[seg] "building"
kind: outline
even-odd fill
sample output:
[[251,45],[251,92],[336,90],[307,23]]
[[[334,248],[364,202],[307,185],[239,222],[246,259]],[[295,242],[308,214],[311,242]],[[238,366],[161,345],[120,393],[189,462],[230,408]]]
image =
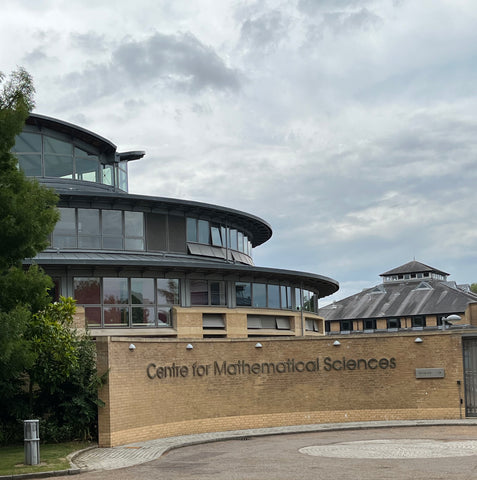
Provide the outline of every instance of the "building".
[[471,291],[468,285],[458,285],[454,282],[446,280],[449,274],[415,260],[381,274],[382,283],[339,301],[323,307],[319,311],[326,321],[326,329],[327,333],[373,332],[433,329],[446,327],[449,322],[445,320],[451,315],[459,316],[460,320],[452,320],[453,325],[473,324],[471,316],[477,303],[477,295]]
[[[108,380],[99,393],[106,406],[99,409],[99,446],[112,446],[154,438],[204,432],[304,424],[372,420],[427,419],[456,419],[477,414],[477,335],[469,329],[428,329],[421,325],[438,324],[438,315],[464,312],[464,304],[439,299],[442,294],[451,299],[456,291],[469,300],[474,297],[444,282],[446,274],[433,269],[386,272],[384,284],[365,298],[371,307],[356,317],[357,308],[334,322],[348,319],[348,331],[376,330],[366,335],[325,335],[324,320],[318,313],[318,300],[339,290],[337,281],[317,274],[254,266],[253,249],[265,243],[273,233],[267,222],[250,214],[219,206],[182,200],[127,194],[128,162],[142,159],[144,151],[119,152],[110,141],[75,125],[35,114],[30,116],[14,147],[21,169],[58,192],[61,217],[51,237],[50,247],[33,259],[25,259],[25,264],[38,263],[55,281],[55,294],[74,297],[96,343],[98,371],[108,373]],[[391,291],[408,302],[391,302],[393,309],[383,301]],[[423,309],[426,303],[436,304],[440,309]],[[399,286],[405,280],[412,293]],[[425,318],[418,324],[413,312]],[[376,320],[376,324],[363,324],[364,319]],[[386,323],[396,317],[401,323]],[[327,315],[333,308],[321,309]]]
[[221,206],[182,200],[128,194],[128,162],[140,160],[146,154],[142,151],[118,152],[113,142],[82,128],[53,118],[31,114],[13,149],[25,174],[54,189],[58,192],[61,217],[50,239],[50,247],[33,259],[26,259],[24,264],[37,263],[54,279],[56,294],[75,298],[80,309],[84,309],[87,324],[93,336],[130,335],[164,337],[241,337],[271,335],[301,336],[324,334],[323,323],[318,314],[318,299],[338,291],[338,282],[322,275],[254,266],[253,249],[265,243],[272,235],[271,225],[256,216]]

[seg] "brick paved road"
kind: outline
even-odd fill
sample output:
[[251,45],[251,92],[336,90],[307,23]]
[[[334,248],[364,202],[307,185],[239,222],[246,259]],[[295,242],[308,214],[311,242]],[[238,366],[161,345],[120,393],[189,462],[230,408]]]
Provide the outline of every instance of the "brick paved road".
[[[141,465],[114,470],[82,473],[79,480],[150,480],[154,479],[175,480],[225,480],[361,480],[408,480],[466,480],[477,479],[477,449],[474,444],[477,439],[477,426],[435,426],[431,427],[411,427],[295,434],[251,438],[247,440],[233,440],[186,447],[169,452],[159,459]],[[433,458],[426,454],[426,448],[448,446],[447,451],[451,451],[453,441],[472,441],[468,448],[476,450],[465,456],[448,456]],[[391,448],[394,441],[397,448],[402,448],[402,440],[408,449],[413,443],[424,447],[420,456],[425,458],[408,458],[404,454],[398,458],[384,458],[380,451],[384,445]],[[318,456],[301,453],[300,448],[320,446],[334,446],[334,457]],[[373,451],[378,458],[353,458],[362,446],[362,441],[367,441],[365,452]],[[348,443],[342,452],[347,458],[342,458],[336,452],[344,441]],[[59,478],[71,480],[72,476]]]

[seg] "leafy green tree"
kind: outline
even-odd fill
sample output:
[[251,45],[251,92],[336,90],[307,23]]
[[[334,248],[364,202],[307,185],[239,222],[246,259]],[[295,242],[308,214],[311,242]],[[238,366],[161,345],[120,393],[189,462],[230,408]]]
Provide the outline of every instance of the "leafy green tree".
[[33,98],[34,89],[31,76],[21,68],[11,74],[9,80],[0,71],[0,203],[2,207],[0,211],[0,271],[19,264],[24,258],[31,258],[48,246],[48,236],[52,231],[59,217],[56,209],[57,197],[53,191],[40,185],[36,180],[26,178],[23,172],[18,167],[18,160],[10,151],[15,142],[15,136],[21,132],[25,121],[34,105]]
[[49,292],[53,285],[52,280],[36,265],[24,270],[21,260],[33,257],[48,245],[48,238],[59,216],[56,206],[58,198],[53,191],[26,177],[18,167],[18,160],[10,151],[33,106],[33,83],[29,74],[21,67],[7,78],[0,71],[0,367],[0,443],[10,440],[10,432],[21,431],[15,422],[32,414],[44,420],[43,426],[47,428],[46,437],[57,441],[94,435],[98,402],[97,390],[102,381],[96,373],[94,345],[89,337],[80,335],[71,327],[75,307],[74,300],[62,298],[61,302],[51,304]]
[[472,283],[470,286],[470,288],[473,293],[477,293],[477,283]]
[[44,435],[51,440],[60,441],[75,438],[88,439],[94,436],[96,432],[97,408],[101,404],[97,392],[103,380],[97,376],[94,345],[88,335],[78,333],[72,326],[76,307],[74,299],[60,297],[60,301],[49,305],[43,310],[33,315],[26,337],[30,340],[37,359],[28,370],[30,407],[34,414],[49,421],[42,426]]
[[24,335],[28,328],[32,312],[45,307],[49,300],[48,291],[52,286],[52,281],[36,266],[25,271],[21,266],[23,258],[33,257],[48,245],[48,235],[53,229],[58,217],[56,207],[57,197],[54,192],[41,186],[38,182],[27,178],[19,168],[17,159],[10,151],[15,142],[15,136],[21,132],[25,121],[34,105],[33,97],[34,89],[31,77],[24,69],[20,68],[7,77],[0,71],[0,285],[0,424],[4,423],[7,418],[24,415],[24,405],[15,399],[22,384],[25,369],[34,363],[36,355]]

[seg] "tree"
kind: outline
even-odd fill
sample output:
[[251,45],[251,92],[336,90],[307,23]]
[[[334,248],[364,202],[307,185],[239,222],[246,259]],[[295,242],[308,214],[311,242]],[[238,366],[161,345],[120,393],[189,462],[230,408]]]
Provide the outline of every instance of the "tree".
[[58,219],[58,213],[56,208],[57,196],[53,191],[43,187],[35,180],[28,179],[18,167],[18,161],[10,151],[15,142],[15,136],[21,132],[24,123],[34,105],[33,98],[34,89],[31,77],[24,69],[20,68],[11,74],[9,78],[0,72],[0,267],[0,423],[13,416],[23,414],[21,402],[14,401],[25,370],[34,363],[36,355],[25,336],[32,313],[46,306],[50,300],[47,292],[53,285],[51,279],[35,266],[27,270],[22,269],[21,262],[24,258],[33,257],[48,245],[48,237]]
[[470,288],[472,292],[477,294],[477,283],[472,283],[470,286]]
[[25,270],[21,265],[23,258],[31,258],[48,246],[48,238],[59,217],[56,205],[58,199],[55,193],[32,179],[28,179],[18,167],[18,161],[10,151],[33,106],[33,84],[31,76],[21,67],[7,79],[0,71],[0,369],[0,442],[5,443],[19,433],[17,420],[33,415],[43,421],[43,439],[64,440],[95,435],[98,401],[97,390],[103,380],[97,376],[95,360],[95,347],[89,336],[78,334],[71,326],[76,304],[73,299],[61,298],[60,302],[52,304],[49,291],[54,286],[52,281],[36,264]]
[[33,97],[34,89],[31,76],[24,70],[20,68],[7,79],[0,71],[0,203],[2,207],[0,211],[0,271],[19,264],[23,259],[33,257],[48,245],[48,236],[52,231],[59,217],[58,211],[56,210],[57,196],[52,190],[40,185],[36,180],[26,178],[24,174],[18,167],[18,160],[10,151],[15,142],[15,138],[21,131],[30,111],[34,107]]
[[43,437],[56,441],[69,440],[73,438],[89,439],[96,433],[97,407],[102,403],[98,398],[98,388],[104,380],[97,375],[94,344],[87,334],[80,334],[72,327],[73,317],[76,308],[74,299],[60,297],[60,301],[49,305],[43,310],[33,315],[26,336],[30,341],[36,356],[35,362],[27,371],[29,379],[29,401],[31,411],[41,419],[49,419],[42,426]]

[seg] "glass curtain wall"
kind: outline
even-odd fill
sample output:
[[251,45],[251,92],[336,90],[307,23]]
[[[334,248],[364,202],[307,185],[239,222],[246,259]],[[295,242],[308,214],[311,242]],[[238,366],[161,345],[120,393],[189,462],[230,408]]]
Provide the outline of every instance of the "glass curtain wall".
[[138,327],[142,326],[155,327],[171,325],[171,305],[179,305],[179,279],[147,278],[87,277],[74,277],[74,296],[78,305],[84,307],[87,322],[90,327]]

